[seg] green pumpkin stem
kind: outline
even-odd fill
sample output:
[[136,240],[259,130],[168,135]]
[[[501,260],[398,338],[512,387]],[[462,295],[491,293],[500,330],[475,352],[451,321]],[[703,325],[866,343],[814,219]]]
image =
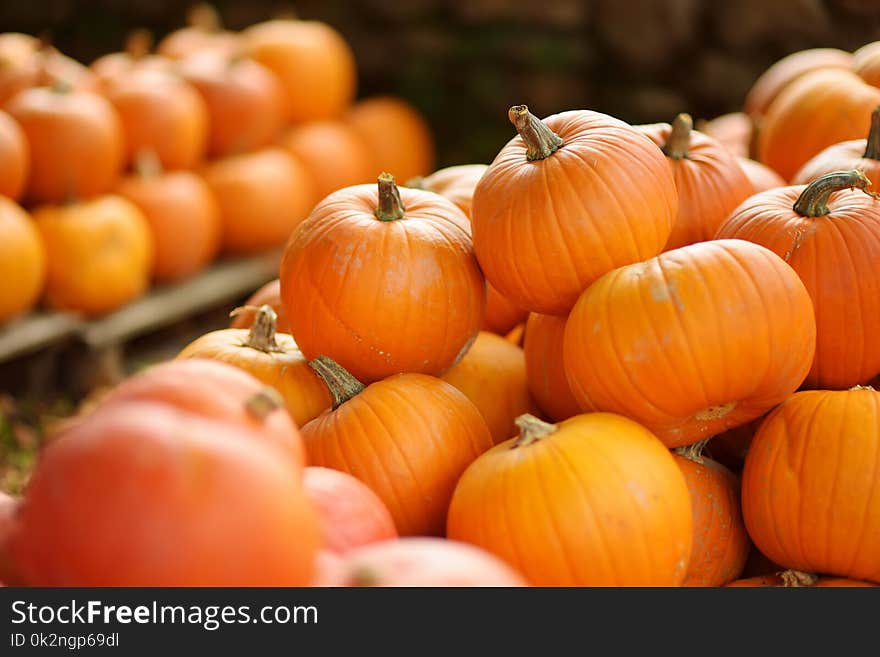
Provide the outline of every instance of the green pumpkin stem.
[[527,413],[517,417],[515,423],[521,433],[513,445],[513,448],[526,446],[556,432],[559,426],[544,421],[533,415]]
[[866,142],[866,148],[862,158],[868,159],[880,160],[880,106],[874,109],[871,115],[870,127]]
[[364,390],[366,386],[340,365],[327,356],[321,355],[307,363],[325,383],[330,391],[333,402],[332,408],[335,409]]
[[829,211],[827,204],[828,199],[833,192],[849,189],[858,189],[862,191],[876,199],[878,195],[870,191],[871,182],[862,171],[855,169],[850,170],[832,172],[817,178],[804,189],[793,206],[793,210],[801,216],[810,217],[819,217],[827,215]]
[[510,108],[508,116],[527,148],[526,156],[529,161],[540,160],[547,158],[564,145],[564,140],[550,129],[546,124],[537,117],[530,113],[526,105],[517,105]]
[[703,452],[710,439],[708,438],[689,445],[677,447],[673,449],[673,452],[680,456],[702,465],[704,462]]
[[394,221],[402,219],[405,214],[405,208],[402,201],[398,187],[392,174],[383,172],[378,177],[378,206],[375,211],[375,216],[382,221]]
[[691,134],[693,127],[692,117],[686,113],[679,113],[671,123],[671,131],[662,150],[666,156],[672,159],[682,159],[688,157]]

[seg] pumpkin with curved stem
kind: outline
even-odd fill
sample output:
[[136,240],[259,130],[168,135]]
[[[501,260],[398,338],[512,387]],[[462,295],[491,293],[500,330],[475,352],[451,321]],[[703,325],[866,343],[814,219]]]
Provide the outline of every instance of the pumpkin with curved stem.
[[876,87],[880,87],[880,41],[875,41],[864,45],[853,52],[852,63],[852,69],[857,74],[866,82]]
[[8,101],[4,108],[19,124],[27,139],[30,156],[30,170],[24,195],[30,202],[64,202],[78,198],[89,198],[110,190],[116,183],[123,164],[124,145],[122,127],[118,116],[112,105],[104,98],[92,92],[72,90],[63,86],[31,88],[23,90]]
[[276,332],[276,315],[270,306],[264,305],[255,310],[255,320],[249,329],[220,329],[203,335],[182,349],[176,358],[208,358],[233,365],[249,373],[262,382],[278,391],[295,423],[300,426],[318,416],[331,405],[330,396],[323,382],[312,370],[291,336]]
[[607,115],[585,110],[563,112],[539,121],[525,106],[514,106],[508,115],[520,133],[503,148],[480,180],[474,192],[472,216],[475,252],[488,281],[513,303],[536,313],[565,315],[588,285],[611,269],[657,255],[668,240],[678,206],[673,175],[661,151],[633,127]]
[[250,328],[253,324],[256,317],[256,310],[263,305],[269,305],[276,314],[276,330],[280,333],[290,333],[290,329],[285,308],[280,298],[280,280],[276,278],[262,286],[251,295],[240,308],[235,309],[231,315],[232,319],[229,328]]
[[786,182],[778,173],[766,166],[752,159],[739,157],[738,160],[739,165],[752,185],[753,193],[757,193],[778,187],[786,186]]
[[22,195],[29,172],[30,159],[27,141],[25,135],[17,123],[6,112],[0,111],[0,194],[12,200],[18,200]]
[[[817,178],[809,185],[783,187],[754,196],[740,206],[719,228],[717,238],[740,238],[765,246],[784,259],[799,275],[810,295],[815,312],[817,331],[815,359],[805,382],[806,387],[840,389],[864,382],[880,372],[880,346],[874,336],[880,328],[880,296],[877,292],[876,282],[880,276],[880,208],[872,194],[866,194],[870,183],[861,171],[852,170],[833,172]],[[853,312],[853,300],[858,300],[858,312]]]
[[702,121],[697,123],[697,130],[701,133],[716,140],[737,158],[748,158],[750,154],[750,148],[753,138],[753,123],[751,118],[743,112],[733,112],[716,117],[708,121]]
[[533,313],[529,315],[525,330],[524,348],[527,378],[529,389],[538,406],[555,421],[562,421],[580,413],[580,408],[572,393],[565,373],[563,355],[563,343],[565,327],[567,318]]
[[449,511],[446,535],[451,539],[472,543],[504,559],[536,586],[678,586],[684,578],[692,546],[692,519],[687,484],[668,450],[645,428],[622,416],[601,413],[576,416],[554,426],[529,415],[519,417],[520,436],[501,443],[475,460],[458,481]]
[[720,224],[734,208],[753,193],[753,187],[733,155],[718,142],[697,131],[692,130],[692,120],[688,114],[678,114],[671,124],[655,124],[636,126],[662,149],[672,171],[678,196],[678,212],[664,250],[669,250],[690,244],[711,239]]
[[880,103],[880,89],[867,84],[852,72],[835,69],[824,69],[805,74],[786,87],[769,108],[763,119],[757,141],[757,159],[775,170],[786,180],[790,180],[805,163],[828,146],[844,141],[863,137],[869,130],[871,113]]
[[36,304],[42,292],[46,276],[47,258],[40,234],[27,213],[12,200],[0,196],[0,280],[8,282],[0,288],[0,324],[26,312]]
[[173,31],[160,40],[155,49],[160,55],[173,59],[181,59],[195,53],[214,52],[223,55],[231,55],[240,51],[243,45],[239,34],[223,28],[221,17],[214,6],[209,3],[202,2],[194,5],[187,11],[186,26]]
[[288,310],[293,337],[308,358],[327,354],[363,382],[372,382],[403,371],[440,375],[461,358],[477,334],[485,306],[485,282],[474,254],[467,217],[451,202],[434,193],[395,186],[393,175],[381,174],[377,185],[359,185],[340,190],[323,199],[295,232],[286,246],[280,273],[282,299]]
[[303,472],[303,486],[306,496],[316,509],[322,535],[322,548],[341,554],[359,546],[396,538],[397,533],[392,516],[380,498],[366,485],[354,477],[341,471],[317,466],[308,466]]
[[742,504],[744,520],[750,536],[758,549],[773,561],[788,568],[880,583],[880,479],[877,456],[880,451],[880,393],[870,388],[859,386],[847,391],[804,391],[796,393],[770,413],[757,432],[747,455],[742,480]]
[[620,413],[643,424],[669,447],[688,445],[754,419],[785,399],[801,385],[811,366],[816,342],[816,324],[809,294],[794,270],[769,249],[743,240],[726,239],[700,243],[669,251],[649,260],[612,271],[588,288],[581,296],[566,323],[564,341],[565,372],[575,398],[584,411],[600,410]]
[[492,438],[479,410],[455,387],[435,377],[414,373],[399,374],[365,386],[332,360],[321,356],[309,362],[327,384],[333,399],[333,407],[301,428],[310,464],[338,469],[358,478],[372,489],[389,508],[399,535],[443,535],[447,510],[455,485],[465,468],[480,454],[492,446]]
[[470,399],[481,413],[496,444],[509,438],[516,433],[515,418],[533,409],[526,378],[526,368],[523,350],[502,337],[482,330],[463,358],[440,378],[456,387]]

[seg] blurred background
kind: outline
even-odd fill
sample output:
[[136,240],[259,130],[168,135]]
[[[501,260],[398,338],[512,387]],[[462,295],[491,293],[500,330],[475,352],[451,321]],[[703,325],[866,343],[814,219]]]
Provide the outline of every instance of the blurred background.
[[[214,3],[226,27],[239,29],[282,13],[329,22],[347,38],[356,54],[359,71],[359,96],[391,92],[409,99],[428,119],[438,142],[437,167],[468,162],[489,162],[513,133],[505,115],[510,104],[525,103],[540,116],[567,109],[586,108],[603,111],[633,123],[668,121],[681,110],[706,119],[739,109],[750,84],[775,60],[799,49],[822,46],[851,50],[880,37],[880,0],[468,0],[303,0],[287,3],[264,0],[218,0]],[[85,63],[122,47],[129,29],[147,27],[159,38],[184,24],[189,2],[166,0],[3,0],[0,4],[0,30],[40,34],[48,30],[56,47]]]

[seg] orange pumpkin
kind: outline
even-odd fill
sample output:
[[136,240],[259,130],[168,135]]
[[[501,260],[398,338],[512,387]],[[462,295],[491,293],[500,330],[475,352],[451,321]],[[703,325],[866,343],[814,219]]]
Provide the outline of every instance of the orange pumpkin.
[[757,431],[746,458],[742,482],[742,506],[746,527],[757,548],[773,561],[788,568],[880,583],[880,475],[876,456],[880,451],[880,394],[871,388],[858,387],[847,391],[805,391],[796,393],[771,412]]
[[152,275],[158,282],[172,282],[186,278],[201,270],[213,260],[219,249],[221,230],[219,207],[207,184],[196,174],[186,171],[163,172],[151,152],[142,152],[139,157],[136,173],[122,180],[116,192],[136,205],[148,221],[153,238],[154,252]]
[[524,350],[502,337],[482,330],[462,359],[442,376],[443,380],[462,391],[478,409],[486,422],[495,444],[501,442],[516,434],[515,418],[534,409],[527,384]]
[[294,338],[308,358],[327,354],[360,380],[372,382],[403,371],[440,375],[459,360],[478,333],[485,306],[484,279],[474,255],[467,218],[453,203],[434,193],[408,188],[397,188],[391,175],[381,174],[377,185],[359,185],[339,190],[322,200],[291,237],[281,262],[281,297],[287,309]]
[[30,166],[25,195],[31,202],[63,202],[75,198],[88,198],[109,191],[116,183],[123,164],[123,133],[119,118],[111,103],[93,92],[71,90],[65,87],[42,88],[38,87],[23,90],[8,101],[4,108],[20,125],[28,142],[30,157]]
[[664,250],[669,250],[690,244],[712,239],[718,226],[734,208],[753,193],[753,187],[733,155],[717,141],[697,131],[692,130],[691,116],[680,113],[671,124],[654,124],[637,127],[662,149],[672,170],[678,197],[678,212]]
[[878,585],[867,582],[843,578],[817,576],[812,574],[789,570],[772,574],[747,578],[734,581],[725,586],[732,587],[873,587]]
[[492,446],[492,438],[478,409],[455,387],[437,378],[417,373],[395,375],[366,387],[330,359],[319,357],[310,364],[326,382],[333,398],[333,407],[301,428],[310,464],[342,470],[361,480],[379,496],[390,511],[400,535],[444,535],[447,510],[455,485],[465,468],[480,454]]
[[226,253],[243,254],[259,252],[284,244],[297,226],[306,218],[316,199],[311,179],[304,165],[280,148],[271,147],[254,152],[226,157],[209,163],[202,172],[219,204],[222,224],[222,248]]
[[689,490],[693,520],[693,547],[683,586],[721,586],[739,577],[745,565],[751,544],[742,519],[740,504],[739,482],[735,475],[722,465],[701,455],[702,444],[698,449],[682,448],[672,456],[681,470]]
[[876,87],[880,87],[880,41],[876,41],[867,44],[854,51],[852,57],[852,70],[862,78],[866,82]]
[[119,195],[104,195],[91,200],[63,205],[45,205],[34,209],[33,216],[45,246],[48,266],[45,295],[50,307],[76,311],[89,315],[99,315],[115,309],[141,295],[149,286],[154,249],[149,223],[137,206]]
[[46,274],[46,253],[39,233],[27,213],[13,201],[0,195],[0,280],[5,281],[0,290],[0,323],[5,322],[27,311],[36,304],[42,292]]
[[[801,185],[778,188],[753,197],[739,207],[721,226],[717,234],[718,238],[740,238],[765,246],[784,259],[797,272],[810,295],[815,312],[817,331],[815,357],[805,383],[809,388],[843,389],[866,381],[880,372],[880,345],[875,337],[880,328],[880,294],[876,285],[880,274],[880,208],[873,197],[863,193],[870,183],[859,170],[833,172],[816,179],[808,186]],[[852,312],[854,300],[858,302],[858,312]]]
[[89,67],[96,77],[99,88],[105,89],[119,80],[145,69],[157,70],[168,73],[172,71],[172,62],[166,57],[155,54],[150,54],[154,35],[149,31],[144,29],[135,29],[127,37],[123,51],[110,53],[99,57],[91,63]]
[[331,405],[330,396],[324,383],[312,370],[291,336],[283,333],[276,333],[276,315],[269,305],[263,305],[256,312],[256,318],[250,329],[229,328],[216,330],[202,336],[183,348],[176,358],[208,358],[233,365],[249,373],[262,382],[278,391],[295,423],[300,426],[318,416]]
[[30,160],[27,141],[25,135],[19,126],[7,113],[0,111],[0,195],[13,200],[19,199],[23,191],[28,176]]
[[286,98],[286,116],[289,122],[299,122],[340,117],[353,100],[356,89],[356,68],[354,56],[348,44],[339,32],[326,23],[291,19],[276,19],[252,25],[241,33],[246,52],[253,58],[274,72],[282,83]]
[[539,408],[549,415],[554,421],[562,421],[580,413],[580,408],[572,393],[565,373],[563,355],[563,342],[566,322],[567,318],[531,313],[528,318],[525,329],[524,348],[527,378],[530,391]]
[[12,32],[0,33],[0,60],[3,64],[0,68],[0,107],[23,89],[39,86],[52,86],[61,85],[82,90],[94,90],[97,82],[89,69],[73,59],[64,55],[46,41],[26,34]]
[[273,279],[254,292],[245,302],[242,307],[236,309],[232,315],[231,328],[250,328],[253,324],[256,317],[256,310],[263,305],[269,305],[276,314],[276,330],[281,333],[290,333],[286,311],[280,297],[280,279]]
[[217,11],[211,4],[203,2],[193,5],[188,11],[186,17],[186,26],[173,31],[160,40],[156,49],[159,54],[170,59],[182,59],[195,53],[212,52],[222,55],[230,55],[239,52],[242,47],[241,39],[237,33],[223,29],[221,17]]
[[600,410],[624,414],[648,427],[669,447],[688,445],[754,419],[785,399],[801,385],[812,363],[816,340],[816,325],[810,296],[794,270],[770,250],[743,240],[717,240],[675,249],[645,262],[619,268],[601,278],[583,293],[567,321],[564,339],[565,372],[575,398],[585,411]]
[[80,422],[67,425],[42,451],[18,512],[14,529],[5,546],[19,585],[48,586],[303,586],[311,581],[319,538],[316,516],[303,491],[299,468],[278,456],[275,446],[258,441],[250,430],[158,404],[129,403],[103,408]]
[[786,180],[790,180],[805,163],[825,148],[839,142],[859,138],[868,133],[872,111],[880,104],[880,89],[867,84],[852,72],[836,69],[823,69],[802,75],[782,91],[768,110],[762,122],[757,144],[757,159],[775,170]]
[[477,459],[460,478],[448,512],[447,537],[484,548],[521,571],[533,586],[676,586],[682,583],[691,553],[693,528],[688,490],[683,476],[669,452],[647,429],[622,416],[602,413],[577,416],[554,426],[529,415],[519,418],[520,436],[501,443]]
[[365,140],[347,124],[337,120],[320,120],[300,124],[292,127],[281,140],[281,144],[306,166],[313,178],[317,195],[320,200],[338,189],[368,182],[375,177],[377,170],[371,153]]
[[285,121],[284,93],[280,83],[273,73],[257,62],[240,56],[229,56],[210,51],[193,54],[178,63],[177,70],[199,93],[206,106],[209,119],[208,155],[215,157],[243,153],[268,146],[274,142],[280,133]]
[[678,206],[674,180],[663,153],[635,128],[605,114],[584,110],[564,112],[540,121],[522,105],[510,109],[510,118],[520,133],[504,147],[480,180],[474,192],[472,215],[475,251],[488,281],[513,303],[536,313],[566,315],[581,292],[592,282],[610,269],[649,258],[660,252],[669,237]]
[[366,140],[378,171],[387,171],[403,182],[419,176],[424,176],[433,170],[436,155],[434,141],[430,127],[420,112],[403,98],[384,95],[361,99],[348,109],[344,119]]
[[754,160],[741,157],[737,159],[739,164],[752,186],[753,193],[757,193],[778,187],[785,186],[786,182],[774,171],[768,167]]
[[698,124],[698,131],[717,141],[736,157],[747,158],[750,154],[750,146],[753,136],[753,123],[751,118],[743,112],[732,112]]

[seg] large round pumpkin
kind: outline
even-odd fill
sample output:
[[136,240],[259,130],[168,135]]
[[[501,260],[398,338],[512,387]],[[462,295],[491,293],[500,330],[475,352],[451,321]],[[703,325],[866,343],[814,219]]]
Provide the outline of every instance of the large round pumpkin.
[[43,290],[46,273],[46,253],[40,234],[27,213],[12,200],[0,196],[0,281],[6,281],[0,288],[0,324],[27,311],[37,303]]
[[510,109],[510,117],[519,132],[501,151],[479,181],[474,192],[472,214],[475,252],[488,281],[513,303],[536,313],[566,315],[582,291],[592,282],[610,269],[646,259],[659,253],[668,240],[678,206],[673,175],[662,152],[635,128],[605,114],[584,110],[564,112],[540,121],[522,105]]
[[378,185],[359,185],[339,190],[322,200],[296,231],[287,245],[281,265],[281,290],[295,340],[308,358],[327,354],[361,380],[369,383],[402,371],[440,375],[459,360],[477,334],[485,307],[485,282],[474,254],[467,217],[451,202],[432,192],[396,187],[392,176],[381,174]]
[[20,125],[27,139],[30,155],[30,170],[24,195],[30,202],[64,202],[78,198],[86,199],[110,190],[116,183],[123,164],[124,142],[120,120],[112,105],[104,98],[92,92],[71,90],[65,87],[24,89],[8,101],[4,108]]
[[880,343],[876,338],[880,325],[880,208],[875,199],[862,192],[868,188],[868,181],[859,170],[829,173],[806,186],[801,185],[778,188],[754,196],[740,206],[721,226],[717,234],[718,238],[740,238],[765,246],[782,258],[797,272],[810,295],[815,312],[817,331],[815,358],[805,383],[808,387],[840,389],[865,382],[880,372]]
[[34,209],[33,216],[46,249],[48,268],[45,294],[48,304],[54,308],[78,311],[88,315],[98,315],[111,311],[141,295],[149,287],[154,251],[153,240],[148,221],[136,205],[118,195],[104,195],[85,201],[63,205],[45,205]]
[[563,343],[565,327],[567,318],[531,313],[525,327],[524,348],[526,370],[529,389],[539,408],[556,421],[562,421],[580,413],[580,408],[572,393],[565,372],[563,356]]
[[232,315],[231,328],[250,328],[255,321],[259,307],[265,305],[270,306],[276,315],[276,330],[281,333],[290,333],[286,310],[281,300],[280,291],[280,280],[276,278],[263,285],[252,294],[241,307],[234,310]]
[[788,568],[880,583],[880,468],[877,457],[880,452],[880,392],[860,387],[845,391],[804,391],[791,396],[769,415],[757,431],[746,458],[742,484],[743,517],[750,536],[759,550],[773,561]]
[[373,490],[388,507],[400,535],[444,535],[447,510],[455,485],[465,468],[478,456],[492,446],[492,438],[478,409],[455,387],[435,377],[414,373],[395,375],[365,387],[331,360],[320,357],[312,362],[314,369],[326,380],[334,400],[333,407],[301,428],[310,464],[342,470],[358,478]]
[[22,195],[29,172],[30,158],[27,141],[25,135],[17,123],[6,112],[0,111],[0,194],[15,201]]
[[812,364],[816,340],[816,325],[809,294],[794,270],[772,251],[743,240],[714,240],[669,251],[645,262],[615,269],[583,292],[567,321],[564,340],[565,371],[574,395],[582,409],[617,412],[646,425],[669,447],[691,444],[758,417],[799,388]]
[[692,539],[691,507],[685,479],[665,446],[645,428],[622,416],[604,413],[580,415],[553,426],[530,416],[520,417],[521,435],[500,444],[474,461],[458,481],[449,511],[446,535],[451,539],[472,543],[502,558],[525,575],[531,584],[538,586],[676,586],[682,583],[691,553]]
[[692,118],[686,114],[679,114],[670,125],[665,123],[636,126],[662,149],[672,171],[678,196],[678,212],[664,250],[669,250],[690,244],[712,239],[718,226],[736,206],[753,193],[753,187],[734,156],[720,143],[698,131],[692,130]]

